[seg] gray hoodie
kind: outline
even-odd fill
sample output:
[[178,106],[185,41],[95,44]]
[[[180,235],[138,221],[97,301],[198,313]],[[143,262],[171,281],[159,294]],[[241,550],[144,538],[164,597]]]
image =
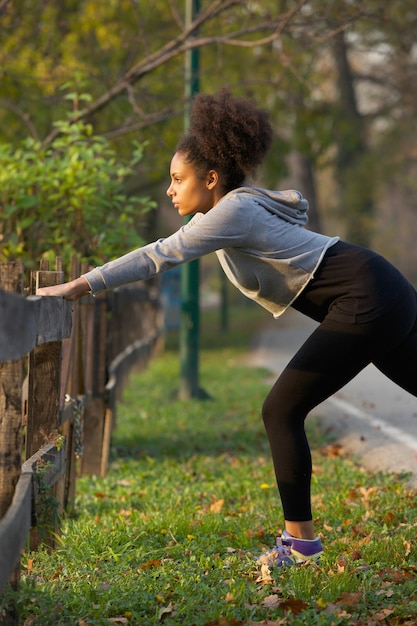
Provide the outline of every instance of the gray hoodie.
[[245,186],[229,192],[207,213],[196,213],[190,221],[169,237],[155,241],[91,271],[84,275],[90,286],[93,294],[138,280],[144,280],[184,262],[215,252],[224,271],[229,279],[242,293],[268,310],[276,317],[280,316],[301,292],[313,276],[327,249],[338,241],[338,237],[332,238],[304,229],[307,219],[308,201],[297,191],[271,191],[250,186]]

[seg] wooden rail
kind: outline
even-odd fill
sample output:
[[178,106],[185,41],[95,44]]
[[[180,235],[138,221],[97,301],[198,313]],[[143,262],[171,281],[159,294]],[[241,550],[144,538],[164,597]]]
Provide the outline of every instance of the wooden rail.
[[[23,267],[16,263],[0,264],[0,595],[9,581],[16,588],[19,580],[20,556],[29,536],[31,550],[43,542],[52,547],[59,528],[59,512],[74,505],[76,477],[83,473],[105,475],[107,469],[111,434],[115,419],[116,404],[129,372],[134,367],[145,367],[158,346],[162,326],[157,287],[150,283],[138,283],[96,298],[89,295],[73,304],[58,297],[23,296]],[[43,264],[40,271],[31,273],[29,290],[33,295],[38,287],[63,282],[63,273],[58,262],[56,271],[51,271]],[[80,269],[75,259],[71,269],[71,278],[79,275]]]

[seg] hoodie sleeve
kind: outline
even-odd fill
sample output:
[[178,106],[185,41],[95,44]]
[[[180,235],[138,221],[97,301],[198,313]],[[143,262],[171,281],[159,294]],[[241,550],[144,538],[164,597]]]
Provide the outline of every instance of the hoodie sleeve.
[[190,261],[220,249],[230,247],[240,247],[246,245],[251,232],[253,216],[251,210],[243,205],[236,194],[224,198],[206,214],[198,213],[186,224],[167,238],[163,238],[135,250],[83,275],[89,284],[94,295],[104,290],[113,288],[139,280],[144,280],[152,277],[182,263]]

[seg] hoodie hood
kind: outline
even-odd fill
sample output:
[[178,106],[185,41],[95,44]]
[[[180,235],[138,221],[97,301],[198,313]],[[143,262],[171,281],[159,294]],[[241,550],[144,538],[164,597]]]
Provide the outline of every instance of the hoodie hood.
[[256,195],[256,202],[270,212],[276,215],[282,219],[292,224],[305,225],[308,221],[308,217],[307,213],[309,206],[308,200],[304,198],[300,192],[296,190],[289,190],[279,191],[269,190],[248,185],[238,189],[239,193],[246,193],[252,195]]

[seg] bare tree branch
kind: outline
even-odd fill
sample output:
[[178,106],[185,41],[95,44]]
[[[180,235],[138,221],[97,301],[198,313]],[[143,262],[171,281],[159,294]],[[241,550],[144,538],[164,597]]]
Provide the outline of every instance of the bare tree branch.
[[319,37],[315,37],[315,41],[320,44],[322,44],[328,41],[333,38],[338,34],[344,31],[354,22],[361,17],[364,17],[366,14],[366,12],[361,10],[356,13],[356,14],[352,16],[341,24],[334,28],[328,32],[323,36]]
[[17,106],[9,100],[4,98],[0,98],[0,105],[8,109],[17,115],[24,123],[28,128],[32,136],[33,137],[38,140],[40,139],[38,134],[36,128],[32,122],[28,114],[23,111]]
[[184,111],[176,111],[167,108],[149,115],[144,115],[141,121],[127,124],[115,129],[114,129],[102,134],[106,139],[111,139],[131,133],[139,131],[150,126],[172,118],[178,115],[182,115]]
[[180,14],[178,10],[177,6],[173,0],[168,0],[169,5],[175,21],[181,30],[182,29],[184,28],[184,23]]
[[[157,51],[131,67],[109,90],[83,110],[78,112],[74,119],[86,119],[102,109],[132,85],[154,70],[175,57],[193,49],[200,48],[215,44],[224,44],[245,47],[254,47],[264,45],[280,37],[281,33],[295,14],[300,10],[307,0],[300,0],[294,9],[280,16],[274,21],[265,22],[224,35],[205,37],[196,37],[196,33],[201,26],[220,14],[237,5],[246,5],[243,0],[216,0],[198,15],[189,28],[185,28],[179,35]],[[55,127],[44,140],[44,145],[50,144],[61,131]],[[252,40],[242,40],[241,37],[264,32],[272,33],[266,37],[259,37]]]
[[[73,116],[74,120],[87,119],[104,108],[126,91],[133,111],[138,107],[133,94],[132,86],[148,74],[174,58],[191,50],[212,45],[223,45],[248,48],[264,46],[279,39],[284,31],[288,32],[290,24],[308,0],[299,0],[292,9],[273,18],[224,34],[203,37],[197,35],[200,28],[215,18],[236,6],[246,6],[246,2],[242,0],[213,0],[213,2],[202,11],[188,28],[184,28],[180,34],[156,51],[134,65],[123,74],[115,84],[87,107]],[[323,43],[345,29],[355,20],[364,15],[364,11],[358,11],[355,15],[351,16],[320,38],[316,37],[309,27],[303,35],[304,41],[309,40],[315,45]],[[48,145],[60,132],[59,128],[54,128],[45,139],[43,143]],[[299,35],[300,23],[295,28]],[[143,122],[139,122],[139,128],[143,128]]]

